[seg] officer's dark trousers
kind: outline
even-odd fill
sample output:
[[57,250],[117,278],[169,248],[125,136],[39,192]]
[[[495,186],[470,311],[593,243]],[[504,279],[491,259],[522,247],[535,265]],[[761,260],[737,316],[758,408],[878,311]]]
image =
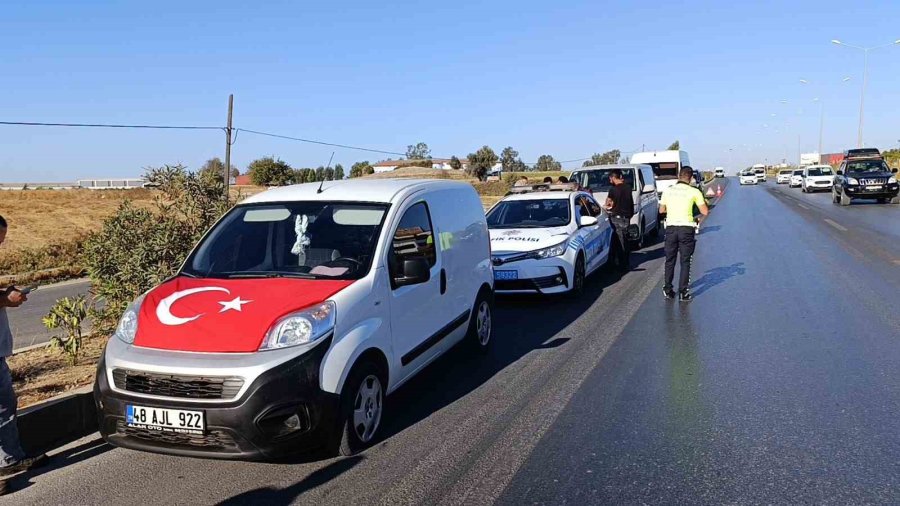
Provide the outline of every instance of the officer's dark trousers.
[[665,249],[665,281],[664,288],[668,291],[673,289],[674,272],[678,254],[680,258],[681,266],[679,280],[679,292],[683,291],[689,288],[690,282],[690,273],[691,261],[695,248],[695,227],[685,226],[666,226]]
[[612,241],[610,254],[611,254],[615,265],[622,271],[626,271],[630,270],[630,245],[627,239],[627,228],[630,223],[630,218],[616,216],[611,217],[611,224],[614,231],[614,236]]

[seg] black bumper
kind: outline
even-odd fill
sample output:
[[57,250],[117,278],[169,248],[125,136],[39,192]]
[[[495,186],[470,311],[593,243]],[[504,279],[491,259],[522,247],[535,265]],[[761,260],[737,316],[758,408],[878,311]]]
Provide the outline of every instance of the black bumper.
[[848,197],[855,198],[871,199],[888,198],[892,198],[898,196],[900,193],[900,184],[888,184],[883,186],[883,188],[876,190],[869,190],[862,186],[843,186],[842,190]]
[[[114,446],[144,451],[195,457],[249,460],[268,460],[319,449],[331,442],[338,421],[339,396],[322,391],[319,386],[319,373],[321,362],[330,345],[330,338],[308,353],[263,373],[251,385],[243,396],[237,400],[212,403],[203,403],[178,400],[159,400],[125,394],[111,390],[107,380],[104,361],[101,357],[94,389],[94,397],[97,404],[100,432],[105,441]],[[127,427],[125,423],[126,404],[156,407],[204,411],[206,428],[202,435],[179,434]],[[294,416],[294,430],[288,430],[283,421]]]

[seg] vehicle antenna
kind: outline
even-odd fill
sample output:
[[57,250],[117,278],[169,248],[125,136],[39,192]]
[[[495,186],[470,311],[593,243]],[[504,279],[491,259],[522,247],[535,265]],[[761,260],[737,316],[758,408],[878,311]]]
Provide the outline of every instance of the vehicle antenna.
[[[323,179],[320,183],[320,185],[317,191],[317,195],[323,192],[322,188],[325,180],[324,177],[325,177],[323,172]],[[330,166],[335,152],[333,151],[326,167],[326,171]]]

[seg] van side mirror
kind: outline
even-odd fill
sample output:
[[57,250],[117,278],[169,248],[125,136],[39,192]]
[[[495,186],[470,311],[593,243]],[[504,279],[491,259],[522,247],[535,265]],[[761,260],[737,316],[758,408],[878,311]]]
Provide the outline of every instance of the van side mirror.
[[430,266],[428,260],[424,257],[413,257],[402,260],[401,272],[394,276],[393,280],[395,287],[405,286],[424,283],[430,280]]
[[579,219],[579,227],[584,227],[596,225],[598,223],[598,219],[593,216],[581,216]]
[[656,191],[656,189],[654,185],[646,184],[642,186],[642,194],[647,194],[652,193]]
[[836,174],[840,176],[841,175],[843,175],[843,171],[842,170],[838,170],[837,169]]
[[898,169],[897,168],[893,168],[891,172],[894,174],[897,174],[898,173]]

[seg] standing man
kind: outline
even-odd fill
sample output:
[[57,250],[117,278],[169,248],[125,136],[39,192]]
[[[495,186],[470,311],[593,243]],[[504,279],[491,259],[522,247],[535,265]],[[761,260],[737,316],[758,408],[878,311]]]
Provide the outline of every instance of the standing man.
[[[31,468],[44,463],[46,459],[46,455],[28,458],[21,447],[16,421],[17,399],[13,387],[11,373],[5,358],[12,355],[12,335],[7,315],[7,308],[16,308],[27,300],[27,296],[14,287],[8,287],[0,290],[0,481],[0,494],[5,493],[6,485],[5,477]],[[4,218],[0,215],[0,245],[5,241],[8,225]]]
[[621,169],[612,169],[609,174],[609,178],[612,185],[605,203],[605,206],[609,213],[616,240],[611,252],[614,256],[614,261],[622,272],[630,271],[630,246],[627,236],[627,230],[634,212],[634,205],[631,186],[626,182]]
[[689,289],[691,262],[695,247],[697,223],[694,217],[694,207],[696,206],[704,217],[708,215],[708,208],[702,193],[698,188],[691,186],[694,171],[689,167],[683,167],[679,173],[679,181],[664,192],[660,204],[660,213],[666,213],[665,258],[665,278],[663,293],[666,299],[674,299],[673,283],[675,266],[679,253],[681,262],[678,295],[680,301],[687,302],[693,299]]

